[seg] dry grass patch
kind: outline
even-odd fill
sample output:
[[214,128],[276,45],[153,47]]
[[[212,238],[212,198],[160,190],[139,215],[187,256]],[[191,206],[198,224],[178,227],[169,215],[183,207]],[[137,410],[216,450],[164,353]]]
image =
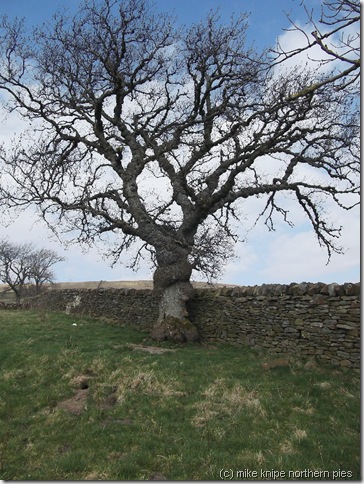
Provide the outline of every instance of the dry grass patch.
[[216,418],[229,417],[239,414],[242,409],[250,412],[253,419],[255,416],[263,417],[266,413],[260,401],[256,390],[248,391],[239,383],[234,384],[230,389],[222,379],[217,379],[210,385],[206,389],[202,394],[199,402],[194,405],[197,411],[192,420],[192,424],[196,427],[202,427],[208,422]]
[[253,466],[257,467],[262,466],[266,460],[262,451],[255,452],[247,450],[246,450],[241,453],[242,462],[243,461],[247,469],[248,465],[252,467]]
[[293,410],[296,412],[301,413],[307,415],[311,415],[315,414],[316,411],[314,407],[309,403],[306,403],[308,404],[304,407],[293,407]]
[[315,386],[316,386],[323,390],[327,390],[331,388],[331,386],[332,386],[330,382],[324,381],[322,382],[316,383]]
[[101,481],[110,480],[108,475],[107,474],[107,473],[100,471],[96,470],[94,471],[88,472],[83,478],[83,480],[90,481]]
[[22,378],[26,376],[26,371],[23,369],[17,369],[9,371],[4,371],[1,377],[4,381],[10,381],[14,380],[18,378]]
[[280,452],[285,455],[292,455],[297,453],[292,442],[289,440],[287,439],[281,443],[279,447]]
[[293,434],[294,439],[298,440],[299,441],[303,440],[303,439],[307,438],[307,433],[304,429],[300,429],[296,428]]
[[174,378],[168,378],[164,377],[153,368],[133,368],[123,365],[123,368],[116,371],[111,375],[110,380],[115,388],[116,389],[115,393],[118,401],[120,403],[126,400],[131,395],[139,394],[159,397],[184,396],[184,392],[179,390],[180,383]]

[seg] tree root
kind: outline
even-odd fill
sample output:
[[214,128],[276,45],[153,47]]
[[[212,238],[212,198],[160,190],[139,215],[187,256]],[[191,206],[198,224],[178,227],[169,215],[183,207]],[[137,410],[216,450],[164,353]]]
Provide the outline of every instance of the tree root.
[[157,341],[171,341],[175,343],[179,343],[199,341],[200,340],[200,336],[196,327],[187,319],[181,319],[171,316],[166,316],[163,320],[158,322],[152,330],[150,334],[153,339]]

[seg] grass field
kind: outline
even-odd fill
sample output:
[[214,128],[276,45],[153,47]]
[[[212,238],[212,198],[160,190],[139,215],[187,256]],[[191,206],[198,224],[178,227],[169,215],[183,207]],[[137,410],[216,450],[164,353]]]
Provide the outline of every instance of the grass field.
[[308,365],[303,361],[295,361],[290,366],[263,370],[261,364],[270,360],[267,354],[221,345],[190,345],[178,347],[153,343],[148,336],[110,322],[56,313],[0,310],[0,480],[130,480],[165,479],[170,480],[271,479],[360,479],[360,386],[358,373]]

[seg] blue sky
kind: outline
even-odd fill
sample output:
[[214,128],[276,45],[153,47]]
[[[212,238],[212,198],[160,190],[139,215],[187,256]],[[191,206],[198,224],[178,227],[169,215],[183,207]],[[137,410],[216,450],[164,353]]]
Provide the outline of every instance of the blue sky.
[[[284,224],[278,224],[276,232],[269,232],[263,224],[259,224],[252,230],[247,233],[243,224],[239,229],[246,242],[237,245],[236,252],[237,258],[227,266],[225,273],[218,282],[247,285],[270,283],[284,283],[308,281],[315,282],[357,282],[360,277],[360,218],[359,209],[344,213],[332,206],[331,211],[332,217],[339,225],[343,225],[343,235],[341,242],[346,251],[344,255],[333,255],[331,263],[327,265],[327,255],[324,249],[320,248],[307,222],[298,214],[293,213],[296,223],[293,229]],[[302,23],[305,17],[299,0],[153,0],[157,10],[174,13],[181,23],[188,24],[202,18],[212,9],[216,9],[219,5],[222,17],[229,18],[232,13],[250,12],[248,40],[255,43],[256,47],[272,46],[278,36],[282,34],[282,29],[289,26],[284,12],[292,12],[292,18]],[[14,241],[30,241],[41,247],[50,247],[66,257],[66,261],[55,266],[56,277],[59,282],[64,281],[151,279],[150,266],[142,266],[139,272],[135,273],[125,268],[121,262],[112,269],[107,260],[103,259],[101,254],[105,247],[83,251],[76,245],[64,249],[60,244],[41,223],[37,223],[35,215],[29,211],[24,214],[20,214],[10,226],[0,226],[0,237],[7,236]],[[0,0],[0,15],[5,14],[11,17],[24,17],[30,26],[38,24],[49,19],[54,12],[65,7],[69,8],[71,12],[77,10],[80,0]],[[3,119],[0,112],[0,140],[13,130],[12,121]],[[307,5],[320,11],[321,0],[307,0]],[[124,263],[129,259],[125,256]]]
[[[187,25],[205,17],[210,10],[220,9],[222,17],[229,18],[231,14],[245,12],[250,13],[250,40],[254,40],[257,45],[271,45],[279,34],[281,29],[288,26],[285,12],[292,12],[294,18],[302,17],[301,0],[179,0],[154,0],[153,2],[157,10],[165,12],[174,13],[180,22]],[[24,17],[29,25],[37,25],[50,18],[58,10],[68,9],[71,13],[76,11],[83,0],[0,0],[0,15],[5,14],[11,17]],[[307,5],[320,9],[320,0],[306,0]]]

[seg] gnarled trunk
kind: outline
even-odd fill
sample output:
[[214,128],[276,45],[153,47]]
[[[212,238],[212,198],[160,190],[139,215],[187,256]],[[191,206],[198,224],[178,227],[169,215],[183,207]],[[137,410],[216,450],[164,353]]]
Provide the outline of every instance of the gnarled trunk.
[[165,264],[161,264],[156,270],[154,274],[154,290],[160,299],[159,308],[159,316],[157,321],[151,332],[152,338],[159,341],[168,340],[179,343],[184,342],[195,341],[199,339],[198,329],[191,322],[188,317],[188,312],[186,307],[186,303],[191,297],[194,291],[190,280],[192,269],[186,257],[175,257],[166,259],[171,263]]

